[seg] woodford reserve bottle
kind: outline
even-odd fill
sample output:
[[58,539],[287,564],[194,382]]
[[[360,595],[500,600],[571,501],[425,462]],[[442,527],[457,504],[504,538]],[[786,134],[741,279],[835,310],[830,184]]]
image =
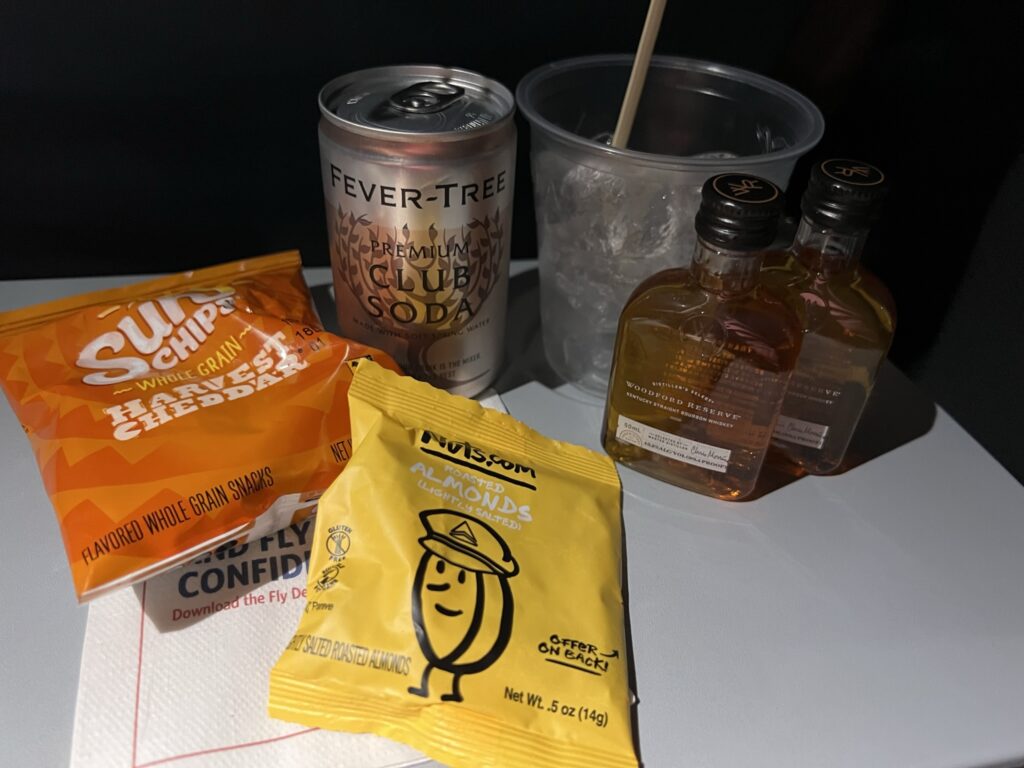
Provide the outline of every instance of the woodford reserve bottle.
[[766,290],[759,282],[763,250],[773,241],[782,207],[782,193],[770,182],[745,174],[722,174],[708,179],[702,190],[702,203],[695,222],[698,239],[690,268],[664,270],[640,284],[621,314],[604,419],[603,446],[614,459],[638,471],[691,490],[729,500],[741,499],[753,490],[798,352],[802,333],[802,321],[794,307]]
[[764,280],[770,285],[786,286],[800,296],[806,309],[803,345],[774,433],[773,443],[782,453],[812,474],[832,472],[840,465],[892,340],[895,322],[894,304],[884,285],[860,267],[859,257],[885,191],[885,177],[879,169],[856,160],[834,159],[820,163],[813,170],[801,204],[803,216],[792,248],[775,264],[766,265]]

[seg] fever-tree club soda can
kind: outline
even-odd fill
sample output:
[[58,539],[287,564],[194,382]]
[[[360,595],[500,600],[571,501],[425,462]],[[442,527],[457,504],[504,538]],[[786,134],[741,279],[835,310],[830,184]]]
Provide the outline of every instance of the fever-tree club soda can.
[[505,86],[469,71],[437,66],[392,66],[358,71],[333,80],[320,91],[320,148],[329,238],[339,323],[344,334],[388,351],[407,373],[458,394],[471,396],[485,389],[496,377],[503,355],[515,155],[514,98]]

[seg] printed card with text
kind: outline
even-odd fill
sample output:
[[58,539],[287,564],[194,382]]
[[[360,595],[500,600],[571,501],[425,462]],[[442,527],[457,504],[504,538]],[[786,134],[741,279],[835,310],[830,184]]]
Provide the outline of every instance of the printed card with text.
[[71,764],[75,768],[145,768],[180,765],[186,768],[272,765],[311,768],[398,768],[402,766],[435,766],[411,748],[374,735],[328,732],[271,719],[267,714],[268,672],[291,638],[305,605],[305,587],[314,523],[313,517],[276,533],[244,543],[226,545],[192,563],[133,587],[99,598],[91,604],[84,644]]

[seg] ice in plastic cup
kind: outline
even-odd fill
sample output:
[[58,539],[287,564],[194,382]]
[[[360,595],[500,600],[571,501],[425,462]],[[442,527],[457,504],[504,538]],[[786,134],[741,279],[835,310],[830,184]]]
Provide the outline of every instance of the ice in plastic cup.
[[693,223],[703,182],[714,173],[747,172],[769,179],[785,189],[796,161],[818,143],[825,129],[821,113],[810,100],[779,82],[742,69],[679,57],[653,57],[627,150],[608,147],[632,65],[631,55],[602,55],[565,60],[536,68],[518,83],[517,103],[531,126],[531,160],[537,225],[543,343],[550,366],[565,380],[599,396],[605,393],[619,315],[631,292],[644,278],[667,267],[688,265],[695,242]]

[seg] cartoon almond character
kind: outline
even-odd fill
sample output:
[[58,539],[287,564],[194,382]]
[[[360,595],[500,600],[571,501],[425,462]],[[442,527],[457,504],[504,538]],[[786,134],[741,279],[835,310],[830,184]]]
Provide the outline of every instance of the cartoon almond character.
[[419,645],[427,661],[419,687],[409,687],[409,693],[429,697],[428,679],[432,669],[436,668],[452,674],[451,691],[440,696],[443,701],[463,701],[458,682],[463,675],[478,673],[493,664],[503,652],[511,635],[514,607],[508,580],[519,572],[519,566],[503,539],[486,523],[461,513],[445,509],[432,509],[419,513],[427,535],[418,540],[425,550],[417,568],[412,591],[412,617]]

